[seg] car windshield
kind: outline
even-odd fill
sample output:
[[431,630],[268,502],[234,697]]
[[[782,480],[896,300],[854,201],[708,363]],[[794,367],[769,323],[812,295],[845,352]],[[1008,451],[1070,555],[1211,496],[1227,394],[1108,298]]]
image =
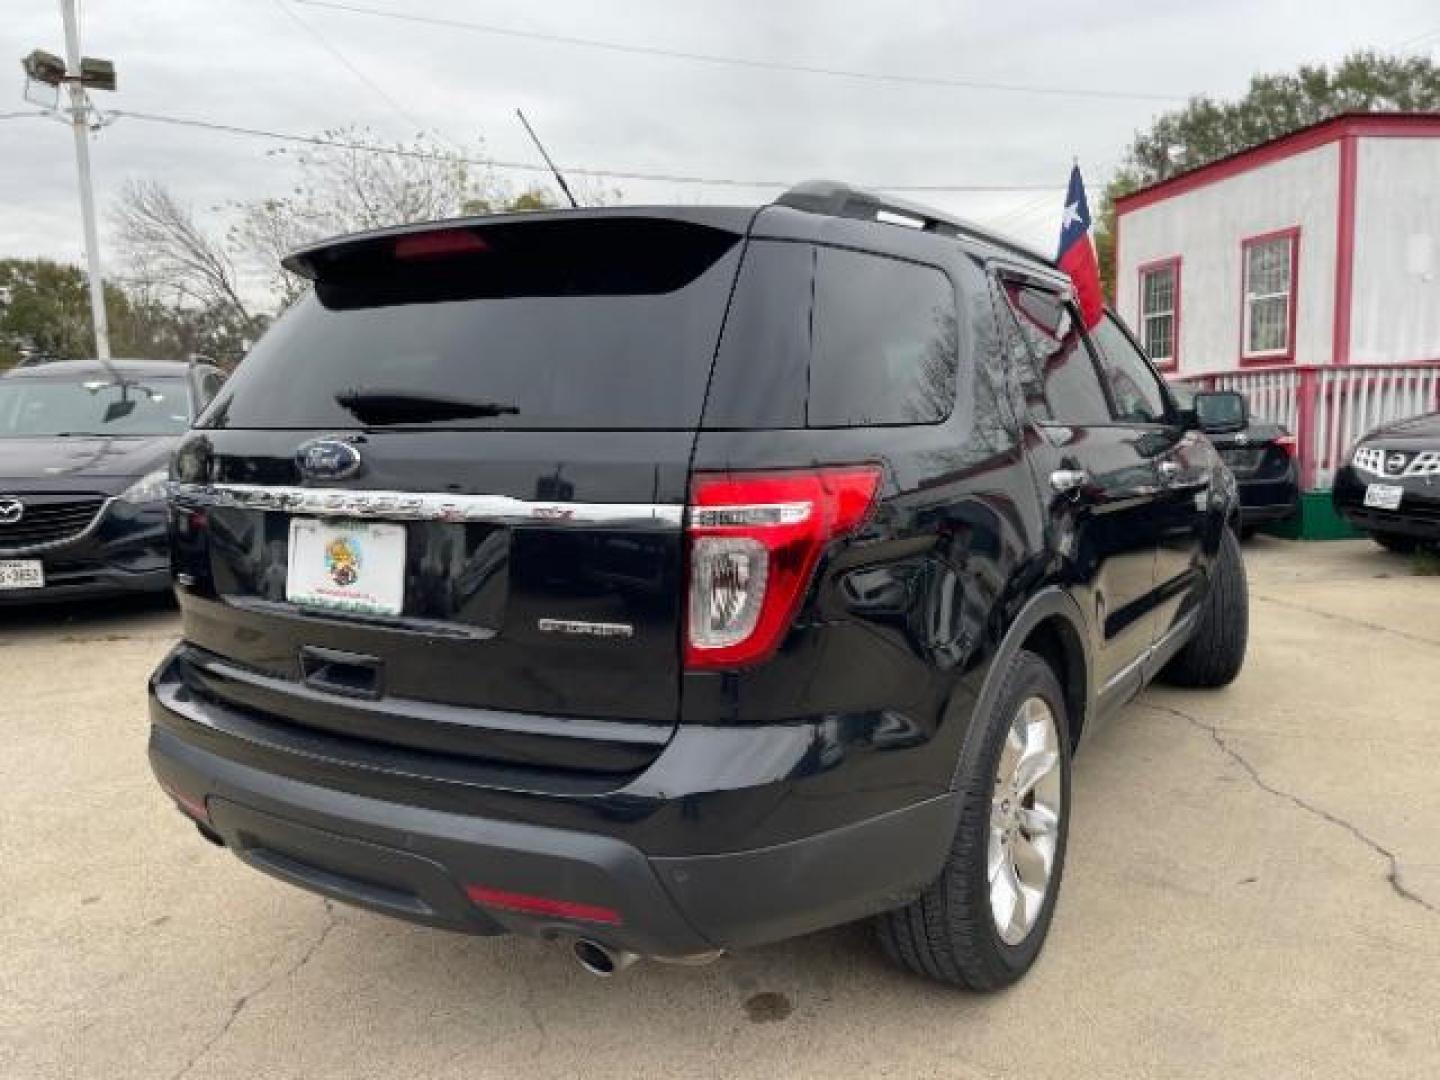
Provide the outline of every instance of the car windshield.
[[182,377],[125,377],[119,380],[109,375],[96,375],[79,379],[26,377],[0,380],[0,437],[68,436],[75,435],[136,436],[180,434],[189,426],[187,387]]

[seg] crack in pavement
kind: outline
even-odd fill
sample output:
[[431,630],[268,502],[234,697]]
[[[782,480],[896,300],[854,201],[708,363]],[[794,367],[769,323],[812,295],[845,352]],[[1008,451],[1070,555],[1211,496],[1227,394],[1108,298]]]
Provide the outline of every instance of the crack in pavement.
[[340,922],[335,914],[333,902],[326,898],[323,902],[327,920],[321,932],[303,953],[297,961],[284,970],[272,976],[259,986],[236,999],[227,1018],[219,1029],[172,1075],[171,1080],[182,1080],[229,1032],[238,1018],[248,1005],[281,981],[293,977],[308,964]]
[[1396,895],[1419,906],[1432,914],[1440,915],[1440,908],[1410,889],[1401,881],[1399,861],[1397,855],[1351,822],[1290,792],[1275,786],[1264,779],[1255,766],[1228,742],[1219,727],[1174,707],[1141,701],[1140,707],[1178,718],[1207,734],[1219,750],[1243,769],[1257,787],[1271,795],[1289,802],[1303,811],[1347,832],[1387,863],[1386,880]]
[[1432,646],[1440,646],[1440,640],[1430,638],[1381,624],[1316,608],[1256,592],[1252,589],[1250,593],[1251,598],[1307,614],[1393,635],[1417,643]]

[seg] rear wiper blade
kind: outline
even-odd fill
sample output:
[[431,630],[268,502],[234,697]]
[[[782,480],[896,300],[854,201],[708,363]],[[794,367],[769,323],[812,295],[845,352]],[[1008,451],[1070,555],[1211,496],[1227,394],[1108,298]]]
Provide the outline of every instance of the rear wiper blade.
[[419,423],[458,419],[495,417],[505,415],[518,415],[520,410],[511,404],[485,400],[478,400],[397,389],[362,387],[347,390],[335,395],[335,401],[363,422],[379,424]]

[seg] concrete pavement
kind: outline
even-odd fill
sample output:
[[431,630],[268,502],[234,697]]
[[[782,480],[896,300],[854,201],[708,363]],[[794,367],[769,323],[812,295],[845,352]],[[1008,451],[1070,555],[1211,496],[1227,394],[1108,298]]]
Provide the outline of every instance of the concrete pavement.
[[644,963],[605,983],[588,977],[552,948],[515,939],[468,939],[342,908],[270,880],[202,841],[151,782],[145,763],[144,677],[177,633],[173,611],[130,606],[108,615],[0,614],[0,1077],[214,1078],[741,1077],[1432,1077],[1440,1073],[1440,691],[1440,579],[1410,577],[1408,561],[1361,541],[1303,546],[1261,538],[1246,548],[1252,581],[1252,652],[1240,681],[1219,694],[1152,689],[1101,732],[1077,765],[1070,853],[1061,901],[1047,950],[1028,979],[1007,994],[982,998],[931,985],[888,967],[863,927],[844,928],[685,970]]

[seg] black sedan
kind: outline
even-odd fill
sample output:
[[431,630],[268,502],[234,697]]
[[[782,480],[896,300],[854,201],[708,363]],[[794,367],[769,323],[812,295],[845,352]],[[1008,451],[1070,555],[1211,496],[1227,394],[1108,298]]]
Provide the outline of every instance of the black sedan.
[[[1296,440],[1282,425],[1250,414],[1244,395],[1205,395],[1199,403],[1206,408],[1226,407],[1225,415],[1201,415],[1200,419],[1208,437],[1236,478],[1241,496],[1242,534],[1248,536],[1262,525],[1289,519],[1297,513],[1300,493],[1299,474],[1295,460]],[[1173,383],[1171,388],[1183,410],[1196,407],[1197,388]]]
[[218,368],[169,362],[118,360],[53,362],[19,368],[0,374],[0,604],[169,589],[165,500],[166,467],[173,445],[225,377]]
[[1338,471],[1332,490],[1334,505],[1341,514],[1387,549],[1406,552],[1423,545],[1440,546],[1440,411],[1384,425],[1363,437],[1353,450],[1349,462]]

